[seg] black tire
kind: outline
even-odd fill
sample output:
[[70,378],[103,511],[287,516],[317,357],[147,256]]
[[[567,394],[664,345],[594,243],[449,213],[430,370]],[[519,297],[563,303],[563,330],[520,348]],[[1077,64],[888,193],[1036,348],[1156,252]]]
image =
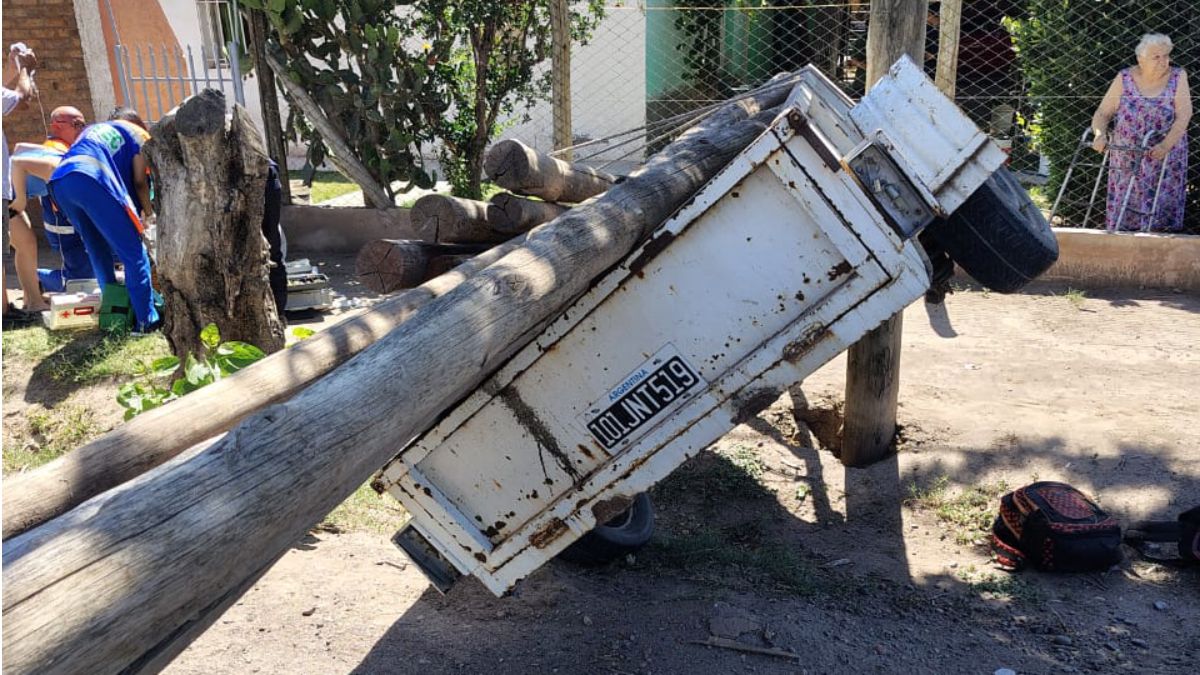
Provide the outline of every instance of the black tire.
[[933,238],[966,273],[988,289],[1002,293],[1016,292],[1044,272],[1057,260],[1059,251],[1056,239],[1045,218],[1008,168],[1001,167],[948,218],[933,222],[923,234]]
[[628,509],[607,523],[599,525],[560,553],[561,558],[570,562],[583,565],[603,565],[635,552],[644,546],[651,538],[654,528],[654,509],[648,493],[641,493],[635,497]]

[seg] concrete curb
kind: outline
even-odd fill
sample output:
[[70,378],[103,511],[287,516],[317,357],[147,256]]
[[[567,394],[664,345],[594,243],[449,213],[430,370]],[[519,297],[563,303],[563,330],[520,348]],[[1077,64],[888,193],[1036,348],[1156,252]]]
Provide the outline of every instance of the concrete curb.
[[378,239],[411,239],[415,237],[410,222],[410,209],[400,208],[381,210],[367,207],[355,208],[297,205],[282,206],[280,219],[290,250],[318,251],[333,253],[357,253],[361,247],[370,241]]
[[1200,292],[1200,235],[1126,233],[1112,234],[1099,230],[1086,230],[1071,228],[1053,228],[1060,247],[1060,257],[1054,266],[1040,278],[1045,281],[1067,283],[1080,288],[1164,288]]

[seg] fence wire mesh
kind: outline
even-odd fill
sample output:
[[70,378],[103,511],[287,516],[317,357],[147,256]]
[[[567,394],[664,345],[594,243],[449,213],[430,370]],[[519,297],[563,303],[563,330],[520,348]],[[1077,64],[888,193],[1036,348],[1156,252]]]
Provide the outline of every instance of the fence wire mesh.
[[[867,29],[870,17],[869,0],[611,0],[606,7],[604,19],[586,44],[575,46],[572,53],[572,127],[576,158],[597,162],[637,162],[669,140],[698,111],[758,85],[775,73],[813,63],[856,98],[864,92]],[[1011,166],[1030,187],[1036,201],[1049,211],[1075,155],[1079,140],[1110,83],[1120,70],[1136,64],[1134,49],[1144,32],[1166,33],[1173,39],[1172,64],[1191,72],[1200,67],[1200,16],[1194,0],[961,0],[957,52],[956,100],[966,113],[1010,151]],[[1101,180],[1091,218],[1083,220],[1102,156],[1089,150],[1079,153],[1055,220],[1057,225],[1104,227],[1107,180]],[[954,12],[950,4],[931,0],[928,5],[924,66],[933,78],[943,33]],[[551,145],[551,110],[548,103],[529,110],[528,121],[508,130],[506,135],[522,137],[547,150]],[[1200,234],[1200,142],[1190,144],[1185,230]]]

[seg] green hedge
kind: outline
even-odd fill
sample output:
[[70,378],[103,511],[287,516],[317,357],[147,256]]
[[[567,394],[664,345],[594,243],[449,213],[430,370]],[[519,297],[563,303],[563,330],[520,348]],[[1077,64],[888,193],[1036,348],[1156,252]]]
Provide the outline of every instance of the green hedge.
[[[1200,66],[1200,7],[1195,0],[1027,0],[1023,17],[1006,19],[1006,25],[1014,39],[1021,68],[1035,114],[1024,122],[1051,166],[1048,194],[1056,196],[1083,130],[1087,128],[1099,102],[1118,71],[1136,63],[1134,49],[1143,34],[1153,32],[1168,34],[1174,43],[1172,62],[1188,71],[1194,92]],[[1200,142],[1193,122],[1189,151],[1188,199],[1185,226],[1189,232],[1200,234]],[[1065,201],[1087,201],[1095,170],[1075,172]],[[1094,153],[1086,153],[1089,162],[1098,158]],[[1098,200],[1102,223],[1103,202]]]

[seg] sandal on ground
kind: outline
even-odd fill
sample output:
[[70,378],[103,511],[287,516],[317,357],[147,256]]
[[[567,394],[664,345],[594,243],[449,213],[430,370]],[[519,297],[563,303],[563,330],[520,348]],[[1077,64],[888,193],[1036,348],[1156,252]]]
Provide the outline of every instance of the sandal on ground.
[[27,327],[38,324],[41,320],[40,313],[12,307],[10,304],[10,308],[3,312],[2,325],[3,329],[11,329]]

